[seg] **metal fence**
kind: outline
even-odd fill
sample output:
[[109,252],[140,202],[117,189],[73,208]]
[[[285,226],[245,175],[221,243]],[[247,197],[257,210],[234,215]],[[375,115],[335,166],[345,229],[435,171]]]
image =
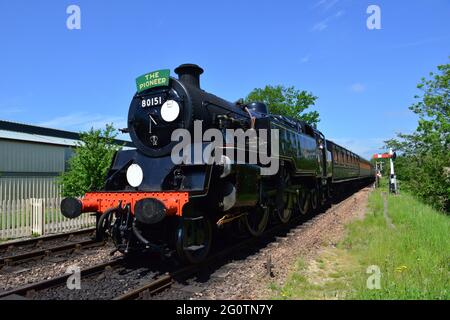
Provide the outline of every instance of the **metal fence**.
[[0,201],[0,239],[11,239],[23,237],[46,235],[46,234],[59,233],[86,228],[95,225],[96,220],[94,216],[87,214],[82,215],[75,219],[67,219],[61,214],[59,206],[61,198],[34,198],[26,199],[4,200]]
[[88,214],[84,214],[75,219],[68,219],[63,216],[60,211],[61,195],[61,188],[56,182],[56,177],[48,177],[0,177],[0,240],[12,239],[24,237],[37,236],[55,233],[59,233],[76,230],[92,226],[95,226],[95,217]]
[[10,176],[6,177],[0,177],[0,200],[11,200],[37,198],[55,198],[61,196],[61,187],[57,182],[57,177],[51,176],[30,176],[26,177],[14,176]]

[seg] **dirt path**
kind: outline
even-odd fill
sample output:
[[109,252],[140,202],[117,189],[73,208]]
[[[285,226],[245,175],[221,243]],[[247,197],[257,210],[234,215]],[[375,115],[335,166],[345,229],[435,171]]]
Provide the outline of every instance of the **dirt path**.
[[315,257],[326,248],[334,248],[337,242],[344,237],[344,225],[355,219],[363,219],[365,212],[370,188],[365,188],[322,214],[294,229],[287,236],[271,244],[244,260],[230,263],[222,267],[208,281],[191,293],[190,297],[184,295],[183,298],[192,299],[264,299],[271,298],[274,294],[270,287],[271,283],[282,287],[291,271],[295,268],[295,264],[299,257],[309,261]]
[[395,225],[393,224],[391,219],[388,214],[388,204],[386,191],[382,193],[383,198],[383,202],[384,208],[383,212],[384,216],[386,222],[388,227],[392,229],[395,229]]

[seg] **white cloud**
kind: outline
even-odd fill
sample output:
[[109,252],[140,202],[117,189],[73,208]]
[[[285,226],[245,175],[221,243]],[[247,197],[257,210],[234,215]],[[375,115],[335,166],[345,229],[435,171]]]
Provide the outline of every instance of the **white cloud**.
[[324,10],[328,10],[335,6],[339,1],[340,0],[319,0],[313,5],[313,9],[314,8],[322,7]]
[[437,37],[425,39],[423,39],[413,42],[405,43],[401,43],[397,45],[396,45],[393,47],[397,49],[402,48],[406,48],[410,47],[421,46],[437,42],[441,42],[449,39],[450,37],[446,36],[442,37]]
[[328,10],[335,6],[339,1],[340,0],[329,0],[328,2],[327,0],[324,6],[325,10]]
[[303,59],[302,57],[300,61],[301,63],[305,63],[309,62],[310,58],[310,55],[308,55],[304,56]]
[[331,22],[334,20],[336,20],[343,16],[345,14],[345,10],[339,10],[339,11],[316,23],[311,29],[311,31],[322,31],[328,28],[330,22]]
[[40,126],[61,129],[76,131],[82,131],[89,130],[92,126],[96,129],[105,128],[106,124],[114,123],[113,124],[115,128],[122,128],[126,127],[126,120],[122,117],[112,116],[108,115],[94,114],[94,115],[84,112],[74,113],[54,118],[37,124]]
[[328,1],[326,0],[320,0],[316,2],[313,6],[313,8],[315,8],[319,7],[323,5]]
[[334,16],[337,18],[338,18],[344,15],[345,14],[345,10],[338,10],[340,11],[336,12]]
[[349,138],[330,138],[330,140],[363,157],[368,160],[376,153],[385,152],[381,148],[383,147],[385,139],[386,141],[389,138],[369,138],[365,139]]
[[350,89],[352,92],[359,93],[364,92],[366,90],[366,86],[364,84],[358,83],[354,83],[356,84],[351,85]]
[[8,107],[0,106],[0,114],[3,115],[8,115],[20,113],[24,112],[24,109],[20,107]]
[[390,110],[388,111],[383,112],[383,116],[386,117],[393,119],[401,118],[414,117],[416,116],[412,111],[408,109],[404,109],[398,110],[398,108],[390,108]]
[[319,32],[324,30],[328,27],[328,23],[329,19],[325,19],[317,23],[313,26],[311,30],[314,31],[319,31]]

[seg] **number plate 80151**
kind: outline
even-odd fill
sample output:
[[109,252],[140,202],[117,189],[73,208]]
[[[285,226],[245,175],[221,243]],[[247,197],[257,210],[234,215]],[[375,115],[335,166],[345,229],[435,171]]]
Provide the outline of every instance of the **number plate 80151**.
[[155,96],[147,98],[144,98],[141,103],[142,108],[157,106],[162,105],[164,102],[163,96],[161,95],[157,96]]

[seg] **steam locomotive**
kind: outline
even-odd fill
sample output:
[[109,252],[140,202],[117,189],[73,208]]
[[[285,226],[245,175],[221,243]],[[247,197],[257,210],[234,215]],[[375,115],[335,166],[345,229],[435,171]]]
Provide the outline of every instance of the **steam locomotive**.
[[[75,218],[84,213],[95,213],[97,217],[97,234],[99,238],[106,236],[111,237],[117,249],[124,254],[154,250],[162,254],[175,253],[183,261],[194,264],[204,260],[211,249],[214,229],[236,229],[255,237],[261,235],[269,223],[288,223],[293,215],[306,213],[316,209],[330,199],[336,186],[346,183],[371,182],[375,175],[373,166],[361,157],[325,138],[321,132],[307,123],[283,116],[269,113],[266,105],[260,102],[244,103],[240,101],[232,103],[200,89],[200,76],[204,70],[195,64],[184,64],[174,69],[179,78],[160,79],[158,74],[151,75],[143,86],[133,97],[129,108],[127,129],[136,149],[118,151],[114,157],[103,190],[88,192],[81,198],[65,198],[61,203],[61,213],[68,218]],[[214,141],[185,140],[182,144],[174,138],[176,132],[215,136]],[[233,143],[238,137],[229,133],[250,133],[239,143]],[[196,150],[205,156],[192,162],[192,153]],[[177,148],[186,153],[174,160],[174,150]],[[260,157],[261,149],[266,150],[265,157]]]

